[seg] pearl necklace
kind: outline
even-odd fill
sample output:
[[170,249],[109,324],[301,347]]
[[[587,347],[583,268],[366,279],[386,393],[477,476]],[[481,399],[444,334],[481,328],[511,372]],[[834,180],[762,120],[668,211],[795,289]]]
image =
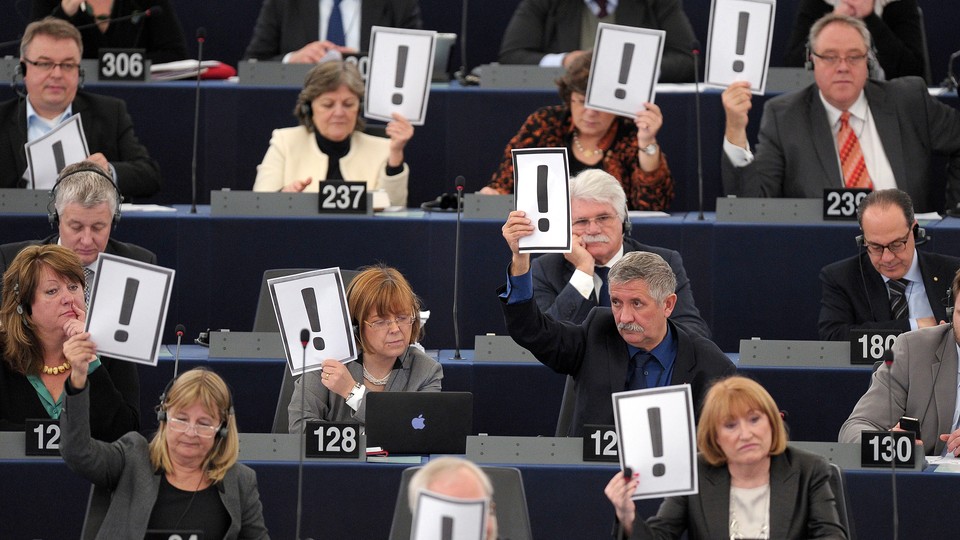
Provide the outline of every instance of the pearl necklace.
[[52,375],[56,375],[61,374],[71,369],[71,365],[67,360],[64,363],[58,366],[53,367],[49,367],[45,365],[41,366],[41,370],[43,374]]
[[387,383],[392,373],[392,370],[385,375],[384,377],[380,378],[375,377],[369,372],[365,366],[363,368],[363,373],[364,379],[374,385],[379,386],[385,386]]
[[586,150],[582,145],[580,141],[576,132],[573,135],[573,141],[576,148],[578,150],[585,156],[599,156],[604,154],[604,150],[598,146],[598,148],[594,150]]

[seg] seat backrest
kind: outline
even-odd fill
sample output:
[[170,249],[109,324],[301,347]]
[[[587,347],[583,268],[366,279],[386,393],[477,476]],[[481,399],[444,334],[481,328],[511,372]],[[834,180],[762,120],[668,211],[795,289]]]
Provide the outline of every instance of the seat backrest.
[[90,494],[88,500],[87,508],[82,529],[82,540],[91,540],[95,539],[105,517],[111,501],[111,494],[110,490],[95,485],[91,485]]
[[568,375],[566,379],[555,432],[555,436],[560,437],[567,437],[569,434],[569,429],[573,419],[576,401],[575,384],[573,377]]
[[[518,468],[504,467],[484,467],[482,469],[489,477],[493,486],[498,526],[498,538],[502,540],[533,540],[526,500],[521,474]],[[410,480],[420,467],[411,467],[403,471],[389,538],[391,540],[409,540],[412,526],[412,515],[409,509],[407,491]]]
[[853,526],[853,519],[851,519],[851,510],[849,504],[849,500],[845,486],[845,476],[841,466],[831,461],[829,464],[831,470],[830,485],[833,492],[839,517],[841,523],[847,531],[847,536],[850,540],[854,540],[856,537]]

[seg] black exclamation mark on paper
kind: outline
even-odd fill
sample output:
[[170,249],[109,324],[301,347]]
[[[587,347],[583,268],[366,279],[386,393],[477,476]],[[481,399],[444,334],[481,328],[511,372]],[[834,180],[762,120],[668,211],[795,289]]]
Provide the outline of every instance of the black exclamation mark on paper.
[[[132,278],[127,278],[119,318],[119,324],[126,326],[130,324],[133,309],[139,285],[139,280]],[[122,343],[128,341],[129,334],[126,330],[117,329],[114,336],[115,341]]]
[[[313,288],[305,288],[301,290],[302,298],[305,306],[312,332],[317,333],[321,332],[321,326],[319,318],[317,298]],[[314,348],[319,351],[325,350],[325,343],[321,336],[317,336],[313,338]]]
[[[654,458],[663,458],[663,441],[660,410],[660,407],[653,407],[648,409],[648,418]],[[665,474],[665,465],[662,463],[656,463],[653,467],[653,476],[660,477]]]
[[[548,168],[546,165],[538,165],[537,170],[537,189],[538,211],[541,213],[548,213],[548,192],[547,188]],[[540,218],[538,222],[538,227],[541,232],[547,232],[549,229],[549,220],[546,218]]]
[[450,516],[442,516],[441,527],[441,540],[453,540],[453,518]]
[[[405,45],[398,46],[397,67],[395,81],[395,88],[402,89],[404,82],[409,47]],[[392,97],[392,103],[395,105],[400,105],[403,101],[403,95],[399,92],[395,92]]]
[[64,154],[62,141],[58,141],[53,144],[52,149],[54,156],[55,166],[58,175],[62,171],[65,166],[65,158]]
[[[630,68],[635,47],[635,43],[625,43],[623,47],[623,52],[618,80],[620,84],[626,85],[629,77]],[[622,88],[616,89],[614,94],[617,99],[624,99],[626,96],[626,90]]]
[[[750,16],[748,12],[739,12],[739,18],[736,48],[736,55],[743,55],[745,51],[748,24]],[[744,70],[744,65],[743,60],[734,60],[733,67],[734,72],[739,73]]]

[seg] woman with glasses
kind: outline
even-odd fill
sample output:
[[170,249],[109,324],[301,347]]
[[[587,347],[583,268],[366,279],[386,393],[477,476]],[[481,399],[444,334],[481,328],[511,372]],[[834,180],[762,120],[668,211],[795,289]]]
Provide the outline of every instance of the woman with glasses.
[[365,396],[367,392],[394,391],[441,391],[442,366],[413,345],[421,338],[422,329],[419,317],[420,304],[410,285],[398,270],[382,265],[365,267],[351,282],[347,291],[348,306],[353,319],[354,331],[361,353],[357,361],[345,364],[329,358],[322,363],[322,369],[306,373],[297,380],[288,409],[290,433],[300,433],[304,421],[351,422],[365,423]]
[[512,156],[512,149],[528,148],[565,147],[568,151],[571,177],[587,169],[602,169],[620,181],[626,193],[628,206],[632,210],[667,210],[674,196],[674,183],[665,157],[655,138],[664,121],[659,106],[645,102],[645,110],[639,111],[634,118],[627,118],[586,107],[585,98],[593,54],[583,54],[571,62],[565,74],[557,82],[559,93],[564,104],[540,108],[528,117],[518,132],[507,144],[500,165],[488,185],[481,190],[482,194],[509,194],[513,192],[514,174]]
[[150,531],[164,531],[164,537],[189,536],[186,532],[202,531],[204,539],[267,539],[255,472],[238,462],[239,438],[229,389],[219,375],[204,369],[188,370],[173,381],[161,396],[157,410],[158,430],[149,442],[141,433],[132,432],[113,443],[103,443],[90,438],[89,410],[91,406],[90,387],[84,374],[91,358],[91,352],[78,347],[68,355],[73,368],[67,387],[67,407],[61,419],[62,437],[61,454],[68,467],[100,488],[112,492],[107,511],[90,511],[84,538],[144,538]]

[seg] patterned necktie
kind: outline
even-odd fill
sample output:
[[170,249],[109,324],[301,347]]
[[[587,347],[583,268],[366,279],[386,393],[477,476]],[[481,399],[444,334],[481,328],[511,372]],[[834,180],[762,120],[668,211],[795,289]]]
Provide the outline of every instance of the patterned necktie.
[[333,0],[333,6],[329,16],[326,37],[327,40],[338,45],[345,45],[345,34],[342,17],[340,9],[341,0]]
[[909,281],[905,279],[895,280],[890,279],[887,283],[889,294],[891,312],[891,316],[894,320],[898,320],[907,318],[908,312],[908,304],[905,292]]
[[840,118],[840,126],[837,136],[841,170],[846,188],[863,188],[872,189],[873,185],[866,167],[864,158],[858,138],[849,124],[850,112],[844,111]]
[[595,0],[599,10],[597,16],[600,19],[604,18],[608,16],[607,5],[607,0]]
[[89,268],[84,267],[85,282],[84,295],[85,303],[89,306],[90,295],[92,288],[94,280],[94,276],[95,272]]
[[601,306],[610,307],[610,299],[608,283],[608,276],[610,268],[609,267],[595,266],[595,273],[601,278],[601,285],[598,296],[598,304]]

